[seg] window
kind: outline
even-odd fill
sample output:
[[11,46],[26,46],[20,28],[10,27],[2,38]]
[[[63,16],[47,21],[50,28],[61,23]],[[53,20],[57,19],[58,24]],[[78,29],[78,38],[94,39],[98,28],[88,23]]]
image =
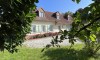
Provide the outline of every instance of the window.
[[46,29],[45,25],[42,25],[42,31],[45,32],[46,30]]
[[68,16],[68,20],[73,20],[73,19],[69,14]]
[[53,31],[53,25],[49,25],[48,28],[49,31]]
[[59,19],[60,19],[60,13],[58,12],[56,12],[56,18]]
[[33,28],[32,32],[36,32],[36,25],[31,26],[33,27]]
[[41,13],[41,17],[44,17],[44,15],[42,11]]
[[38,24],[37,28],[37,32],[40,32],[40,26]]
[[58,26],[58,29],[61,30],[61,26]]
[[39,12],[39,17],[44,17],[44,13],[43,12]]
[[70,31],[72,27],[71,25],[66,25],[67,28],[65,29],[68,31]]
[[57,15],[57,19],[59,19],[59,15]]

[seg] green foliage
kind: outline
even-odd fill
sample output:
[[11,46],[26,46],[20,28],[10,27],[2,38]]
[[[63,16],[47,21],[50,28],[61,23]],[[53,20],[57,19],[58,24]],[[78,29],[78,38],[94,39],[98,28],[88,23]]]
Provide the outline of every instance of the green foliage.
[[[87,50],[87,54],[88,52],[90,56],[94,55],[96,53],[98,53],[96,52],[100,49],[100,45],[98,41],[100,41],[100,8],[99,10],[100,6],[100,1],[98,0],[96,0],[88,6],[83,9],[81,9],[81,8],[76,11],[74,15],[73,13],[74,17],[73,15],[73,20],[72,27],[70,31],[67,31],[67,33],[63,31],[61,31],[60,38],[60,40],[59,38],[55,40],[59,40],[57,42],[61,42],[65,39],[69,39],[69,43],[71,43],[71,46],[75,44],[73,43],[77,41],[77,37],[79,41],[80,40],[84,42],[83,43],[86,45],[85,48]],[[80,0],[73,0],[73,1],[78,3]]]
[[96,36],[93,34],[90,35],[90,40],[93,42],[97,41],[96,40]]
[[[72,32],[72,36],[79,38],[81,40],[83,40],[87,47],[86,49],[89,50],[88,52],[92,51],[90,52],[93,52],[89,54],[91,55],[95,54],[97,51],[97,50],[93,48],[95,47],[99,47],[100,46],[100,44],[96,41],[100,40],[98,39],[100,36],[96,36],[99,34],[100,34],[100,31],[98,31],[100,26],[100,20],[99,22],[100,18],[100,12],[99,8],[100,6],[100,2],[99,2],[96,0],[96,2],[95,0],[93,4],[92,2],[89,6],[84,8],[85,9],[79,9],[75,14],[74,18],[74,22],[72,24],[72,28],[70,32],[71,34]],[[98,49],[99,51],[100,48]],[[95,50],[96,52],[94,52]]]
[[17,51],[16,46],[21,45],[21,44],[23,41],[26,34],[29,33],[30,29],[31,23],[33,20],[35,16],[35,15],[34,13],[30,13],[30,10],[35,10],[36,6],[35,5],[36,2],[37,4],[38,0],[0,0],[0,26],[1,24],[0,31],[0,50],[4,51],[2,50],[7,49],[9,52],[14,53],[12,52]]

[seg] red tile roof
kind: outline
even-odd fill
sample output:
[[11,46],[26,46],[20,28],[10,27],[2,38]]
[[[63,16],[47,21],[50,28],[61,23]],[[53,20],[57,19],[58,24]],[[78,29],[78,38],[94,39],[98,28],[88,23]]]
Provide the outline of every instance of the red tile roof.
[[[53,22],[57,22],[57,24],[71,24],[72,22],[72,20],[68,20],[63,17],[65,15],[61,14],[60,15],[60,19],[57,19],[55,15],[55,13],[46,11],[45,12],[44,11],[45,15],[46,16],[42,17],[37,16],[36,19],[38,21],[44,21]],[[37,12],[38,12],[38,11],[37,10]],[[38,14],[37,13],[37,15],[38,15]]]

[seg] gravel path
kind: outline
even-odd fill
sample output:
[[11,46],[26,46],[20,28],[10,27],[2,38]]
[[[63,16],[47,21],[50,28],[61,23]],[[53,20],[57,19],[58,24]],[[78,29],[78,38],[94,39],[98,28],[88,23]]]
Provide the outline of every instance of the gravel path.
[[[52,39],[52,37],[45,37],[47,38],[42,38],[38,39],[28,40],[23,43],[24,46],[36,48],[41,48],[45,47],[48,43],[49,45]],[[67,45],[71,45],[70,44],[67,39],[65,40],[61,43],[58,44],[61,45],[65,45],[63,46]],[[80,44],[83,42],[78,41],[74,43],[77,44],[77,43]]]

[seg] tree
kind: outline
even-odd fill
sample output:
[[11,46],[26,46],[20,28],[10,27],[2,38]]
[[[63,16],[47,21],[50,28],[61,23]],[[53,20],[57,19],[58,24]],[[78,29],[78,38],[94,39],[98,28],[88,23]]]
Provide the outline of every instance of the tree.
[[[78,9],[74,15],[73,20],[74,18],[72,25],[72,27],[70,31],[66,31],[65,29],[65,31],[61,31],[61,32],[60,36],[61,34],[60,39],[59,41],[58,36],[57,36],[53,39],[51,43],[52,45],[47,45],[46,48],[47,48],[53,45],[53,46],[59,46],[58,43],[59,42],[61,42],[65,39],[69,39],[69,43],[71,43],[71,46],[75,44],[73,43],[77,41],[76,37],[77,38],[84,42],[86,46],[85,45],[85,49],[90,56],[94,55],[100,48],[100,46],[99,42],[96,41],[100,41],[99,37],[100,39],[100,8],[99,10],[100,5],[100,1],[98,0],[92,0],[95,1],[88,6],[83,9]],[[79,0],[72,0],[75,1],[78,3],[81,1]]]
[[37,1],[39,0],[0,0],[0,50],[3,51],[5,49],[7,49],[9,52],[14,53],[12,52],[17,51],[16,46],[21,45],[24,40],[25,37],[28,32],[29,34],[31,23],[35,17],[35,13],[30,13],[30,10],[35,10],[36,6],[35,3],[39,2]]

